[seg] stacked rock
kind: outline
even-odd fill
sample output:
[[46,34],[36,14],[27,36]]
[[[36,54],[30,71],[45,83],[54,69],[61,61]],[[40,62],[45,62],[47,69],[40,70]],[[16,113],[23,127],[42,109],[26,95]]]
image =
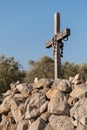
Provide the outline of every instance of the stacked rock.
[[10,85],[10,89],[5,93],[3,94],[3,98],[2,102],[0,106],[0,112],[1,116],[0,123],[0,130],[86,130],[87,128],[87,85],[86,83],[78,82],[76,84],[75,78],[76,78],[77,81],[78,79],[79,78],[73,77],[73,79],[65,80],[67,79],[58,79],[54,81],[54,80],[46,78],[42,78],[36,81],[36,79],[33,84],[22,83],[22,84],[18,82]]

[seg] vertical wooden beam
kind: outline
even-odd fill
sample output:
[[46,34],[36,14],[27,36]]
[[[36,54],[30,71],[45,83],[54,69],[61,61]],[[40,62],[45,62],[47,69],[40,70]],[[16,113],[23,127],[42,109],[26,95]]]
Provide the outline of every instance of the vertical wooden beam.
[[[55,81],[56,79],[61,77],[61,64],[60,51],[60,47],[59,42],[55,41],[57,40],[55,38],[54,44],[54,77]],[[56,38],[56,36],[59,32],[60,34],[60,14],[59,13],[55,13],[54,16],[54,34]]]
[[56,34],[60,33],[60,14],[59,13],[55,13],[54,16],[54,35],[58,35]]

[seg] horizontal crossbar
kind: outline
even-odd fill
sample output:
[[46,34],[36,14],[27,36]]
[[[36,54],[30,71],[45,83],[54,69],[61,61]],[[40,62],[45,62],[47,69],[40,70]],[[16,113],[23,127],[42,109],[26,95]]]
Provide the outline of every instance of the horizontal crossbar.
[[53,46],[51,45],[55,42],[53,40],[49,40],[46,44],[46,48],[49,48]]
[[[70,36],[70,30],[71,29],[67,28],[66,29],[58,34],[57,33],[56,40],[56,41],[60,41],[63,40],[69,36]],[[51,39],[53,40],[49,40],[46,44],[46,48],[48,48],[52,47],[52,46],[54,42],[55,36]]]
[[68,37],[69,35],[70,37],[70,29],[66,28],[68,29],[66,29],[58,34],[56,40],[59,41],[64,39]]

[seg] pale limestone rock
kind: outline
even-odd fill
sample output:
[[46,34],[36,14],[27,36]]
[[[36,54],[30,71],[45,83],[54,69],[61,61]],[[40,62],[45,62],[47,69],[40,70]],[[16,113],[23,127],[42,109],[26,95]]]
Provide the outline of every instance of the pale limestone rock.
[[54,130],[75,130],[74,126],[72,122],[72,119],[67,116],[59,116],[53,115],[49,118],[49,122],[51,126],[53,129]]
[[68,99],[68,103],[70,106],[74,106],[73,105],[75,98],[74,98],[70,96]]
[[51,98],[50,102],[48,104],[48,112],[52,114],[61,115],[69,115],[70,105],[69,107],[68,101],[64,93],[63,93],[59,91],[52,97],[54,98]]
[[76,74],[72,82],[74,84],[76,84],[74,83],[80,79],[80,74],[78,74],[80,73]]
[[40,108],[40,113],[42,113],[46,110],[48,105],[48,101],[46,101]]
[[29,119],[38,117],[40,114],[40,109],[42,105],[46,102],[45,95],[44,95],[41,93],[34,93],[30,98],[29,103],[28,103],[25,115],[26,120],[27,119]]
[[81,99],[77,102],[75,104],[71,109],[70,112],[70,116],[82,124],[83,126],[87,124],[87,98],[83,98]]
[[85,95],[87,92],[87,84],[83,83],[84,84],[77,85],[75,86],[75,90],[74,88],[70,94],[71,97],[77,98],[82,96],[82,95],[86,96]]
[[70,94],[69,103],[70,101],[71,99],[71,104],[72,104],[78,101],[80,98],[87,97],[87,84],[83,83],[84,84],[76,85],[75,86],[75,87]]
[[[16,86],[16,88],[24,97],[28,97],[31,90],[30,91],[29,87],[27,83],[22,83],[24,84],[20,84]],[[32,87],[32,86],[31,85],[31,87]]]
[[11,95],[12,93],[13,92],[9,89],[10,90],[6,90],[8,91],[2,94],[3,98],[4,98]]
[[11,95],[8,96],[4,99],[2,104],[0,106],[0,113],[4,113],[4,114],[9,112],[10,110],[10,106],[11,104],[10,103]]
[[58,89],[56,88],[50,88],[46,93],[46,97],[49,99],[51,99],[58,91]]
[[17,128],[17,130],[27,130],[29,125],[29,121],[27,120],[22,120],[18,123]]
[[83,80],[80,73],[76,74],[72,82],[72,84],[77,85],[78,84],[80,84],[84,81]]
[[22,114],[22,110],[21,112],[20,107],[19,108],[14,99],[11,99],[11,110],[12,116],[14,119],[16,123],[18,123],[22,120],[24,119],[24,114]]
[[50,88],[53,82],[53,80],[46,78],[42,78],[41,80],[40,78],[38,82],[34,84],[34,87],[37,88],[49,87]]
[[40,117],[42,119],[46,122],[50,121],[49,120],[50,114],[47,112],[43,113],[42,113]]
[[44,130],[46,126],[46,123],[40,118],[38,118],[35,122],[34,121],[28,129],[29,130]]
[[55,80],[52,86],[52,87],[57,88],[59,89],[57,90],[68,93],[71,92],[72,88],[70,82],[69,81],[65,79],[61,80],[62,79],[59,79]]
[[8,116],[3,116],[3,118],[1,122],[0,123],[0,130],[16,130],[16,124],[14,123],[14,119],[12,117],[11,113],[8,113]]
[[18,93],[14,95],[13,98],[16,102],[18,102],[25,103],[25,102],[27,98],[20,93],[18,95]]
[[38,77],[37,76],[34,80],[35,85],[38,81]]
[[74,78],[75,77],[71,77],[70,75],[69,80],[69,82],[72,83],[72,82]]

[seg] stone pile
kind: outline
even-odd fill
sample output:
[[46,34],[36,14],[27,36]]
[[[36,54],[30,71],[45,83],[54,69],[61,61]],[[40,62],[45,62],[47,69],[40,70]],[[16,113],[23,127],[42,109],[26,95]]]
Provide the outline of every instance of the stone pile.
[[78,74],[74,77],[70,77],[69,80],[63,79],[51,80],[53,79],[44,78],[37,80],[32,84],[23,83],[21,84],[18,82],[10,85],[10,89],[5,93],[3,95],[3,100],[0,106],[0,130],[87,130],[87,84],[83,82],[79,74]]

